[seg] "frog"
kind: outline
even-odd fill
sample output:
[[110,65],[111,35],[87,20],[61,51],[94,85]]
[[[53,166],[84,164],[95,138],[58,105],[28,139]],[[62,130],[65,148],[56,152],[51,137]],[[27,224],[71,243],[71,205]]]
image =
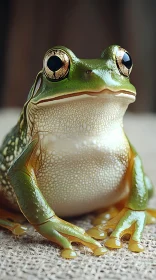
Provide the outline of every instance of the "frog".
[[[136,89],[130,81],[130,75],[133,65],[131,56],[125,49],[117,45],[111,45],[104,50],[99,59],[80,59],[67,47],[55,46],[47,51],[44,57],[42,70],[38,73],[16,124],[4,139],[0,151],[0,226],[9,230],[15,235],[25,235],[28,229],[22,221],[27,220],[37,232],[50,241],[62,247],[61,256],[68,259],[76,258],[77,254],[71,243],[75,242],[85,246],[96,256],[104,255],[110,249],[120,249],[123,245],[122,237],[126,237],[128,241],[128,249],[133,252],[142,252],[144,249],[141,243],[142,234],[146,224],[156,223],[156,210],[148,208],[147,204],[153,193],[153,184],[144,171],[142,160],[126,135],[123,124],[123,118],[128,106],[136,100]],[[97,216],[93,221],[93,226],[86,230],[68,221],[68,217],[74,217],[98,212]]]

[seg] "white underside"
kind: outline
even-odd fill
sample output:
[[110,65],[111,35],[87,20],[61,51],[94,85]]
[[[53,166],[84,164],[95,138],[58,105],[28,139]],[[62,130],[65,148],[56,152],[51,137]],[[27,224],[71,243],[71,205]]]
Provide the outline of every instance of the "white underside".
[[[35,112],[35,119],[33,129],[34,134],[38,132],[40,144],[36,152],[38,158],[39,166],[36,175],[38,184],[44,196],[57,215],[62,216],[71,216],[83,214],[103,207],[106,207],[120,200],[128,194],[128,189],[123,183],[128,164],[129,145],[123,132],[122,126],[121,105],[114,101],[111,106],[109,98],[105,100],[89,97],[91,98],[81,98],[65,102],[60,106],[60,102],[39,110]],[[45,117],[49,120],[42,124]]]

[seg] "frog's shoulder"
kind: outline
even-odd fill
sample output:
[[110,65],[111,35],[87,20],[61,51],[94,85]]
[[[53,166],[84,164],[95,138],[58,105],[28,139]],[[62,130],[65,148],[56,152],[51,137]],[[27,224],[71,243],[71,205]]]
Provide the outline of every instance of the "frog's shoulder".
[[[5,163],[6,163],[8,167],[12,164],[12,163],[22,152],[27,144],[28,144],[29,140],[27,133],[27,127],[28,129],[27,120],[27,108],[28,104],[32,97],[34,88],[34,85],[33,85],[30,90],[26,103],[24,105],[17,123],[10,131],[5,137],[2,144],[0,148],[0,164]],[[7,162],[8,160],[8,164]]]

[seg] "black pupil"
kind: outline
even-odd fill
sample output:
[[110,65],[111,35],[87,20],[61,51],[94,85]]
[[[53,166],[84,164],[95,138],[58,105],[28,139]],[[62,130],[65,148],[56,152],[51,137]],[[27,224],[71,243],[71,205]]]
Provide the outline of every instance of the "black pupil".
[[130,56],[127,52],[125,52],[122,59],[122,65],[123,63],[126,67],[126,68],[130,69],[132,66],[132,60]]
[[54,72],[60,69],[63,65],[63,63],[61,59],[57,56],[52,56],[48,59],[47,64],[48,68],[52,71]]

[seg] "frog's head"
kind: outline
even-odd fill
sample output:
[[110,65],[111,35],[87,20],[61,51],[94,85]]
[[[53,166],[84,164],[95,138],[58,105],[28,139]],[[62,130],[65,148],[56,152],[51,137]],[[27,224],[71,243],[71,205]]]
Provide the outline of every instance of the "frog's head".
[[43,106],[52,101],[76,96],[85,95],[93,96],[98,95],[107,96],[111,95],[116,99],[120,97],[125,100],[128,104],[135,101],[136,93],[135,87],[130,83],[129,76],[132,69],[132,60],[128,52],[122,48],[116,45],[112,45],[102,52],[101,58],[97,59],[80,59],[76,57],[72,51],[64,47],[57,46],[47,51],[43,61],[43,70],[38,75],[29,95],[29,99],[35,104]]

